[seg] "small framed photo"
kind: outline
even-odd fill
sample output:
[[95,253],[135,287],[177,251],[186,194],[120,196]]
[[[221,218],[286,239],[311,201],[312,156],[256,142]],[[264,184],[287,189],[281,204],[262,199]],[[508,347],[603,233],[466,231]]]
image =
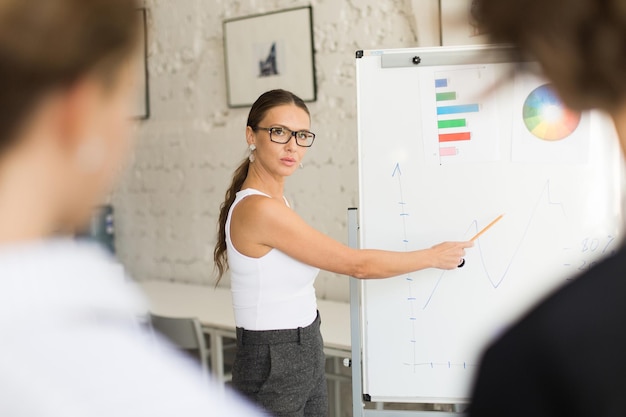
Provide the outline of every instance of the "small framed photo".
[[305,101],[315,101],[317,97],[314,58],[312,12],[311,6],[310,6],[226,20],[223,25],[228,103],[229,107],[247,107],[253,104],[257,97],[266,91],[279,88],[291,91]]
[[131,117],[135,119],[148,119],[150,115],[149,88],[148,71],[147,59],[148,61],[147,44],[147,12],[145,8],[138,8],[137,13],[138,22],[140,29],[140,63],[137,76],[138,82],[138,89],[135,104],[132,110]]
[[440,0],[441,33],[442,43],[443,46],[469,45],[478,44],[485,44],[489,42],[488,35],[480,27],[475,17],[479,6],[480,0]]

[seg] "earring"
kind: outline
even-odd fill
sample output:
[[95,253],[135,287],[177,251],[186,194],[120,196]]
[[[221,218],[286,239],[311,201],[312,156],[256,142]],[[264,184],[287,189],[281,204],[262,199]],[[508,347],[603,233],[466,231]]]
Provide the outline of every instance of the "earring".
[[250,153],[248,158],[251,164],[252,163],[255,161],[255,156],[253,152],[257,149],[256,148],[255,144],[251,144],[250,143],[249,148]]

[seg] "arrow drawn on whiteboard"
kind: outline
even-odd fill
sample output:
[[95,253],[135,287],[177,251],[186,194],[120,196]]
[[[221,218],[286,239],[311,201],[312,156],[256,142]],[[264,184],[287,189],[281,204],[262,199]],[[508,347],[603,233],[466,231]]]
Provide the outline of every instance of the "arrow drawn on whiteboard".
[[393,176],[394,178],[397,173],[400,177],[402,174],[400,167],[400,164],[398,163],[395,164],[394,170],[392,174],[392,178]]
[[[403,229],[403,242],[405,247],[405,251],[407,251],[409,242],[407,232],[406,221],[406,217],[410,215],[405,211],[406,202],[404,200],[402,182],[401,178],[402,174],[399,163],[397,163],[392,174],[392,177],[396,177],[396,174],[398,179],[399,193],[400,198],[399,205],[401,206],[401,210],[400,215],[402,219]],[[412,280],[408,274],[407,276],[407,280]]]
[[[480,237],[477,241],[477,247],[481,261],[482,267],[488,280],[493,288],[497,290],[508,274],[510,269],[514,262],[535,218],[542,201],[547,198],[547,206],[559,206],[565,218],[567,217],[562,203],[553,201],[550,186],[550,180],[547,180],[531,212],[529,219],[526,224],[524,231],[516,246],[514,251],[504,271],[500,277],[495,277],[490,274],[486,264],[483,251],[480,242]],[[446,272],[443,270],[426,302],[422,308],[423,311],[428,307],[436,291]],[[478,221],[474,219],[464,234],[468,235],[473,228],[475,234],[478,230]]]

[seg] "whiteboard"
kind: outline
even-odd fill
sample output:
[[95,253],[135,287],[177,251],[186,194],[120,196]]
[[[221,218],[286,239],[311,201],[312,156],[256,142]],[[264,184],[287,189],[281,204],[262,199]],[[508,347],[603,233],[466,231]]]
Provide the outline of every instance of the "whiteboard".
[[466,402],[483,348],[539,299],[585,270],[619,247],[622,221],[623,166],[613,126],[603,114],[569,112],[551,102],[550,89],[538,75],[511,74],[514,67],[500,47],[477,47],[410,49],[357,52],[357,75],[360,247],[400,251],[423,249],[445,240],[466,240],[503,212],[505,217],[477,240],[475,246],[467,251],[465,267],[449,271],[430,269],[384,280],[363,280],[360,285],[363,391],[374,401],[423,402]]

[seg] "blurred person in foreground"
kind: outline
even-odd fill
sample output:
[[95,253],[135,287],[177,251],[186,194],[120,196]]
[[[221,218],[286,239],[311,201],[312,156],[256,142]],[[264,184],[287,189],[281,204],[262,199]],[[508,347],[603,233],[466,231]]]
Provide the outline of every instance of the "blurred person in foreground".
[[[517,323],[486,351],[474,387],[469,416],[522,416],[527,417],[560,416],[575,417],[626,416],[626,250],[623,246],[617,253],[547,298]],[[513,43],[519,58],[536,60],[565,103],[575,110],[598,109],[607,113],[613,120],[621,143],[622,151],[626,153],[626,0],[481,0],[477,16],[495,41]]]
[[[87,417],[92,416],[237,416],[258,414],[238,399],[203,379],[199,369],[175,353],[166,343],[142,332],[137,324],[137,314],[146,310],[142,297],[123,281],[122,273],[102,249],[74,241],[69,235],[87,222],[94,206],[104,198],[130,145],[130,119],[138,52],[137,4],[130,0],[1,0],[0,5],[0,416],[35,416]],[[68,238],[51,237],[60,233]]]

